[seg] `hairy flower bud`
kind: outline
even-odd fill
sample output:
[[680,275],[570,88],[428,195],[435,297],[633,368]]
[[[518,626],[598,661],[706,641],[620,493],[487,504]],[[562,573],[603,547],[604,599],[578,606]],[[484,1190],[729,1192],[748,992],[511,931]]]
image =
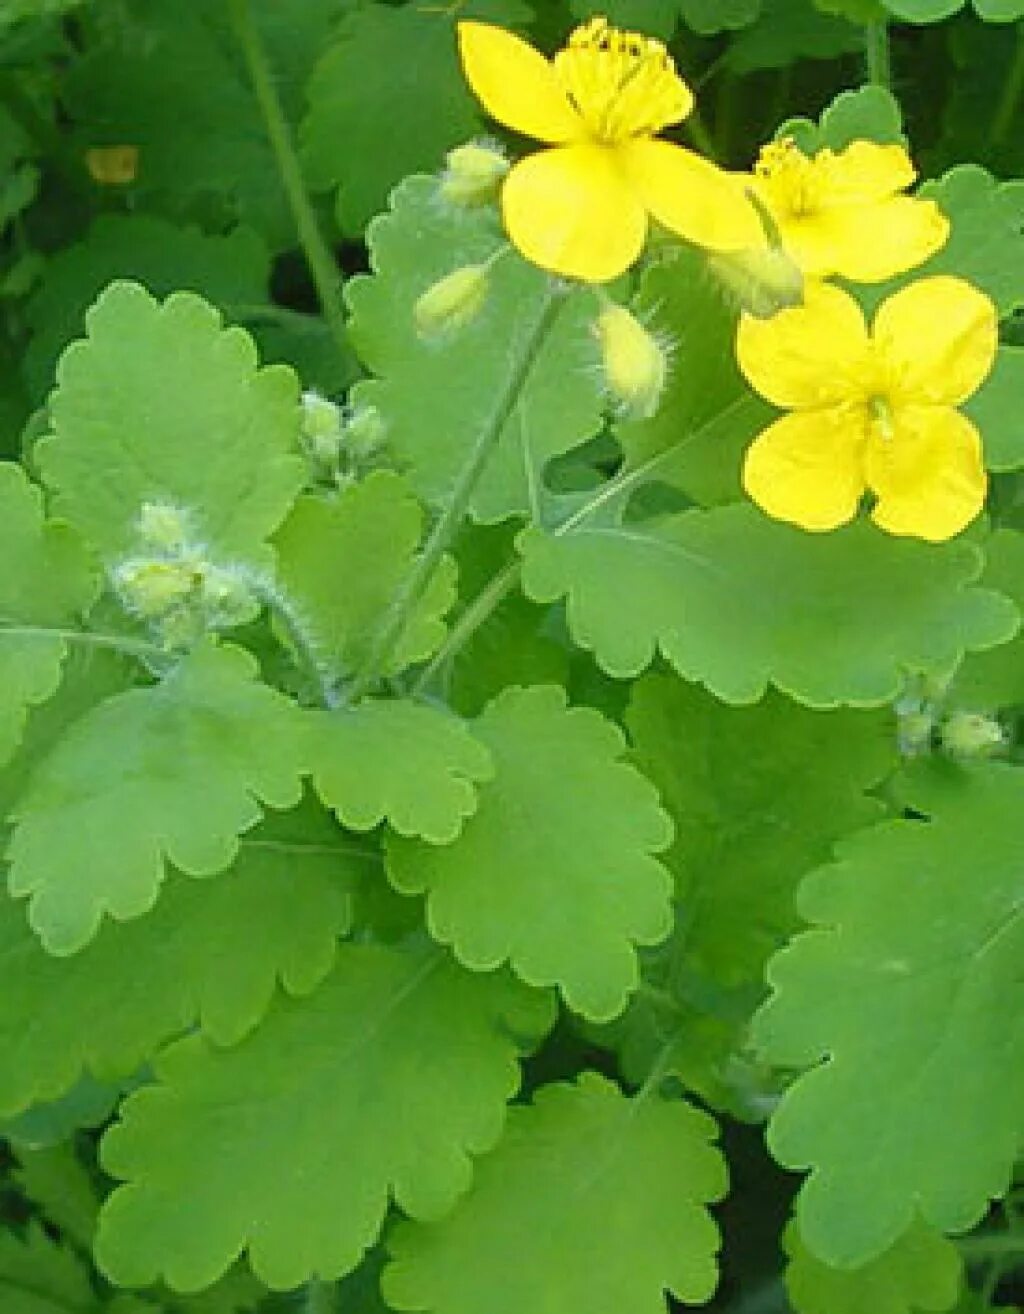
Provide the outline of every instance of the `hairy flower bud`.
[[199,601],[207,624],[215,628],[242,625],[255,620],[259,613],[261,605],[243,571],[204,563],[200,572]]
[[138,539],[147,549],[153,549],[170,554],[179,554],[183,551],[191,536],[190,518],[187,511],[170,503],[158,502],[143,502],[136,523]]
[[131,558],[120,563],[113,572],[113,581],[126,607],[141,618],[148,620],[159,620],[187,601],[197,582],[196,565],[190,561]]
[[377,407],[368,405],[357,405],[345,414],[342,423],[342,445],[347,455],[357,465],[375,455],[383,445],[387,436],[387,424]]
[[497,145],[487,142],[471,142],[450,150],[446,157],[446,167],[441,183],[440,192],[443,198],[457,205],[474,206],[488,203],[496,197],[499,187],[510,168],[507,156]]
[[464,326],[476,317],[485,302],[489,286],[488,263],[464,266],[443,277],[428,288],[416,301],[413,313],[417,332],[423,337],[436,337]]
[[625,306],[609,305],[597,317],[593,329],[600,347],[604,380],[608,393],[624,414],[630,418],[650,418],[657,410],[668,375],[668,350]]
[[309,454],[317,465],[332,468],[337,465],[341,446],[342,428],[342,412],[338,406],[315,391],[309,390],[302,393],[301,438]]
[[714,254],[708,257],[708,267],[742,310],[758,318],[769,318],[781,310],[802,304],[804,296],[804,281],[802,271],[782,247],[768,246],[725,254]]

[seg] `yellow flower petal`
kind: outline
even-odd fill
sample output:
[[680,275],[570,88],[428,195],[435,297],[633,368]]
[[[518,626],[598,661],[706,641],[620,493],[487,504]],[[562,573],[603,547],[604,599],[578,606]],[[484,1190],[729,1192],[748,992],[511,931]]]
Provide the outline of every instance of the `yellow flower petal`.
[[743,182],[693,152],[667,141],[640,137],[616,144],[615,149],[641,202],[660,224],[688,241],[711,250],[730,252],[763,244],[764,234],[759,218],[745,195]]
[[760,434],[747,451],[743,469],[743,486],[753,501],[772,517],[817,532],[832,530],[854,518],[865,486],[862,470],[862,454],[866,439],[863,413],[849,408],[830,407],[821,410],[800,412],[781,417]]
[[859,282],[879,282],[919,265],[945,244],[949,233],[949,222],[933,202],[900,196],[883,200],[821,209],[801,216],[778,216],[777,221],[783,245],[806,274],[822,277],[837,275]]
[[551,63],[533,47],[513,34],[497,26],[469,20],[458,23],[459,50],[465,75],[471,88],[490,116],[513,130],[540,141],[552,144],[562,144],[581,139],[585,134],[583,123],[567,98]]
[[871,332],[878,350],[893,375],[892,394],[893,400],[926,405],[956,406],[976,391],[993,367],[998,341],[996,308],[986,295],[962,279],[950,276],[935,276],[918,280],[886,299],[876,314]]
[[890,441],[872,435],[865,454],[865,479],[878,500],[871,517],[886,532],[938,542],[951,538],[967,526],[983,508],[987,485],[980,438],[975,426],[958,411],[944,406],[903,408],[896,413],[894,432]]
[[884,145],[867,141],[855,141],[839,152],[824,151],[814,158],[814,170],[819,175],[822,192],[830,204],[859,204],[892,196],[910,186],[916,177],[916,171],[905,148],[896,144]]
[[870,345],[862,312],[852,297],[839,289],[819,282],[806,284],[804,305],[782,310],[767,320],[745,315],[741,318],[736,341],[737,358],[741,371],[755,389],[776,406],[812,409],[863,396],[862,372]]
[[502,190],[503,219],[510,241],[528,260],[554,273],[591,282],[606,282],[620,275],[640,256],[648,226],[645,211],[618,169],[614,149],[585,143],[541,151],[522,159],[511,171]]

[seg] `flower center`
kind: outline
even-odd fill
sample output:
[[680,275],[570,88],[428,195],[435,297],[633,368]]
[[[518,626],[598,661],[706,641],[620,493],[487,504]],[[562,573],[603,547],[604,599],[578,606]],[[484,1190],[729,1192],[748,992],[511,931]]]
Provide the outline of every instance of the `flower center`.
[[611,27],[604,17],[595,17],[572,33],[567,47],[554,56],[554,67],[566,93],[596,140],[610,145],[636,136],[652,136],[663,128],[688,116],[694,97],[680,77],[670,56],[661,41]]
[[760,180],[772,210],[779,215],[796,218],[812,213],[819,208],[819,189],[814,162],[802,153],[791,138],[784,138],[762,147],[754,169],[755,176]]
[[867,407],[872,429],[883,441],[891,441],[895,431],[892,405],[888,396],[884,394],[876,393],[869,396],[867,400]]

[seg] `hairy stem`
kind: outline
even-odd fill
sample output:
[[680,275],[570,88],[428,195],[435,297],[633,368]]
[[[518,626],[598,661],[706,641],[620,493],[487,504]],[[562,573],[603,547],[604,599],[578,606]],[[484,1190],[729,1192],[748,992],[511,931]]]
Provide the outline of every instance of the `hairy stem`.
[[168,651],[156,644],[128,636],[109,633],[88,631],[66,628],[15,624],[0,620],[0,642],[5,635],[15,638],[54,638],[70,644],[112,650],[151,661],[165,663],[169,656]]
[[888,24],[885,18],[865,23],[865,52],[867,77],[870,84],[891,90],[892,75]]
[[537,318],[524,339],[503,386],[469,456],[456,481],[449,500],[435,523],[420,555],[393,602],[364,662],[348,690],[346,702],[354,702],[377,682],[399,641],[413,612],[423,596],[444,554],[450,545],[465,515],[478,480],[497,443],[514,408],[557,312],[560,297],[556,285],[549,281]]
[[349,353],[341,295],[341,275],[322,234],[307,193],[290,128],[283,110],[261,39],[252,17],[249,0],[227,0],[229,13],[244,59],[295,224],[298,237],[326,320],[340,352],[347,360]]

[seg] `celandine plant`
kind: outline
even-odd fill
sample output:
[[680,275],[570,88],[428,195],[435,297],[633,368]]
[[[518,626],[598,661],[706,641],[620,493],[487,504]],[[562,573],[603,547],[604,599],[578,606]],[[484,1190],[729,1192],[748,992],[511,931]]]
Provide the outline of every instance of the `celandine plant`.
[[[0,4],[0,135],[11,181],[0,199],[8,456],[0,466],[0,779],[8,882],[0,906],[1,1313],[660,1314],[673,1304],[806,1314],[980,1313],[1005,1303],[1024,1250],[1016,1169],[1024,1123],[1024,1035],[1017,992],[1024,949],[1024,793],[1017,725],[1024,694],[1023,350],[1013,313],[1024,301],[1024,186],[957,159],[958,131],[933,132],[928,150],[949,171],[920,187],[889,80],[887,14],[859,2],[825,14],[798,0],[634,0],[604,16],[498,0],[435,8],[383,3]],[[785,118],[809,65],[857,80],[866,40],[870,85],[838,95],[818,119]],[[1009,159],[1024,63],[1022,41],[993,85],[992,150]],[[728,95],[705,123],[676,57],[746,100],[747,138],[736,151]],[[951,59],[1022,7],[949,23]],[[948,16],[949,3],[903,0],[892,11],[921,24]],[[895,51],[911,62],[919,32],[900,27]],[[764,71],[783,68],[766,121]]]

